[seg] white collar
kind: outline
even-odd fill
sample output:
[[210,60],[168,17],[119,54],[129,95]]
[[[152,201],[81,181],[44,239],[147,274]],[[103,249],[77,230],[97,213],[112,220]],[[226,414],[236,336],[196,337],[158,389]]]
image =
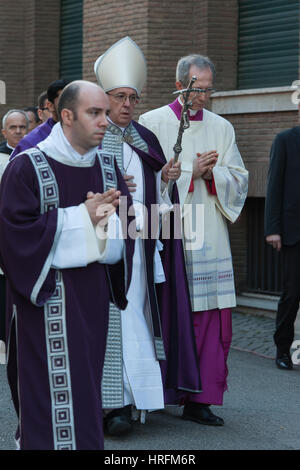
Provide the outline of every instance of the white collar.
[[73,148],[65,135],[61,126],[60,121],[53,126],[53,127],[48,137],[43,141],[38,144],[38,148],[46,153],[48,156],[60,161],[66,161],[72,163],[83,163],[90,164],[94,158],[98,147],[93,148],[83,155],[79,153]]
[[126,128],[127,127],[121,127],[113,122],[109,117],[108,115],[108,121],[110,122],[117,127],[122,130],[123,133],[124,131]]

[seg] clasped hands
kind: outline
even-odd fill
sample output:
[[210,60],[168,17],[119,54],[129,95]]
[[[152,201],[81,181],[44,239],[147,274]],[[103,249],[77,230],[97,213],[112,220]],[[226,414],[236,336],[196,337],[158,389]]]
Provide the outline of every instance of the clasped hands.
[[121,192],[114,188],[101,193],[94,193],[90,190],[87,194],[87,198],[85,202],[85,205],[87,209],[93,225],[99,224],[104,227],[107,223],[109,218],[116,210],[119,205]]
[[[201,154],[197,152],[197,158],[194,159],[193,164],[193,180],[201,177],[206,180],[212,180],[212,170],[216,163],[219,155],[216,150],[212,150]],[[177,161],[174,165],[174,159],[170,159],[170,160],[162,169],[162,180],[167,183],[171,180],[177,180],[181,175],[181,163]],[[136,192],[136,184],[133,182],[134,176],[125,174],[124,179],[127,185],[130,192]]]
[[197,158],[194,159],[193,164],[193,178],[194,180],[201,177],[206,180],[211,180],[213,175],[212,170],[216,163],[217,163],[218,155],[217,151],[214,150],[210,151],[201,153],[197,153]]

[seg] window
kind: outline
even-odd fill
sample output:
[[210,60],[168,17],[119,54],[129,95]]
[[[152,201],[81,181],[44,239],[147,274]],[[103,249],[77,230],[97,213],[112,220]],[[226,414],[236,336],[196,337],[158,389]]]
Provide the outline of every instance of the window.
[[286,86],[291,85],[294,80],[298,79],[299,33],[299,0],[239,0],[239,29],[238,52],[238,89]]
[[83,5],[83,0],[61,0],[60,34],[60,78],[74,80],[82,78],[82,27]]

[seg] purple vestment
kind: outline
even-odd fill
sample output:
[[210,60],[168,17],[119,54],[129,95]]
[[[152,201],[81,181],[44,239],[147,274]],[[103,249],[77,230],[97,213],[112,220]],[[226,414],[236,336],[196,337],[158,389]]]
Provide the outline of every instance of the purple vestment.
[[[232,336],[231,309],[216,309],[200,312],[193,312],[193,318],[194,332],[196,340],[197,353],[199,360],[199,366],[201,373],[202,392],[199,394],[191,394],[186,397],[187,401],[209,404],[219,405],[223,405],[223,395],[227,387],[226,379],[228,374],[227,363],[227,359],[230,347]],[[169,106],[180,121],[181,115],[182,107],[177,98],[175,101],[169,104]],[[192,116],[188,110],[190,121],[203,121],[203,110],[200,110]]]
[[[45,163],[36,171],[28,155],[24,154],[10,162],[2,178],[0,201],[0,255],[1,265],[7,278],[12,308],[8,309],[9,316],[8,359],[8,377],[13,399],[19,419],[20,442],[22,450],[45,450],[62,449],[95,450],[103,449],[102,410],[100,391],[108,322],[109,302],[112,298],[122,310],[127,306],[126,294],[130,281],[134,242],[127,237],[126,244],[126,260],[110,266],[94,262],[85,267],[55,270],[49,262],[57,241],[59,222],[58,207],[62,208],[77,205],[85,201],[87,191],[103,193],[103,182],[102,173],[98,159],[88,168],[63,164],[44,155]],[[116,167],[119,188],[131,201],[126,184]],[[56,199],[60,204],[55,206]],[[37,168],[41,162],[37,160]]]
[[14,150],[10,157],[10,161],[18,154],[26,150],[35,146],[40,142],[46,139],[50,133],[53,126],[57,123],[50,117],[48,120],[35,128],[29,133],[23,137]]
[[189,394],[189,401],[209,404],[222,405],[224,392],[227,390],[227,377],[228,373],[227,362],[232,336],[232,321],[231,308],[221,310],[217,309],[207,311],[193,312],[195,334],[196,338],[197,354],[198,354],[201,373],[202,389],[202,394]]
[[[186,396],[186,392],[201,392],[201,385],[195,339],[193,330],[192,315],[185,266],[182,240],[174,238],[174,226],[169,239],[163,239],[164,250],[161,254],[166,280],[163,284],[156,284],[156,292],[166,359],[160,362],[164,389],[165,400],[166,404],[180,403]],[[156,203],[155,190],[155,182],[153,170],[159,171],[166,162],[162,149],[155,135],[143,126],[133,121],[134,126],[142,138],[148,144],[149,154],[144,152],[137,148],[133,147],[142,160],[145,177],[145,202],[150,216],[150,204]],[[148,274],[148,278],[153,285],[153,259],[155,244],[155,240],[145,240],[145,254]],[[176,183],[173,188],[173,203],[179,204]],[[148,226],[150,230],[151,224],[149,218]]]

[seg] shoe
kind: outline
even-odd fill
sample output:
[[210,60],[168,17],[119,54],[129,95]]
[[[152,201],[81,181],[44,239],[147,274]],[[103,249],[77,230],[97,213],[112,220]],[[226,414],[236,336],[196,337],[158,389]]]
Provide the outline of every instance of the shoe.
[[288,353],[284,353],[279,356],[277,356],[275,361],[278,368],[284,370],[293,370],[293,365],[290,354]]
[[132,428],[131,415],[131,404],[123,408],[114,410],[107,414],[104,418],[104,429],[106,433],[112,436],[118,436],[126,434],[130,432]]
[[194,421],[200,424],[215,426],[223,426],[225,421],[221,418],[213,414],[208,405],[198,404],[199,403],[190,402],[185,405],[182,417],[183,419],[188,420]]

